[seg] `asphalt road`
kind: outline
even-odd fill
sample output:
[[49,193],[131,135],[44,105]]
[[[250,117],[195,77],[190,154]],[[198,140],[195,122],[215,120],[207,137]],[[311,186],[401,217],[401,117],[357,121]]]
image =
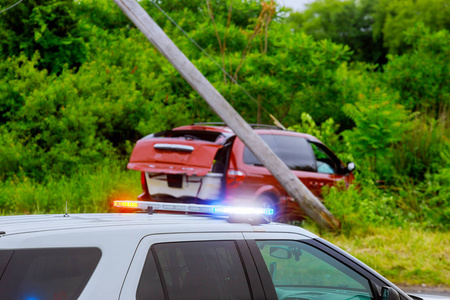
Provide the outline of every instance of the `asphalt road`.
[[423,299],[424,300],[450,300],[450,296],[446,295],[433,295],[427,294],[411,293],[411,294],[419,297]]
[[450,300],[450,290],[446,288],[424,286],[410,287],[399,286],[402,290],[409,294],[415,295],[425,300]]

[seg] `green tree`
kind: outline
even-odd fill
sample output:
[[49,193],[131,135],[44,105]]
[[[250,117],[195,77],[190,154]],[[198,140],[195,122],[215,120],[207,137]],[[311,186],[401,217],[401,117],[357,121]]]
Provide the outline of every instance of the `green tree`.
[[[83,39],[83,35],[78,25],[78,20],[73,12],[77,2],[70,0],[33,0],[22,2],[18,5],[2,14],[0,20],[0,57],[4,59],[13,56],[18,56],[22,51],[30,60],[36,51],[40,53],[40,59],[37,66],[42,69],[46,69],[50,72],[61,72],[65,65],[70,68],[74,68],[78,67],[85,61],[87,50]],[[4,0],[0,8],[7,6]]]
[[398,54],[403,53],[409,49],[411,49],[411,45],[405,41],[405,32],[419,22],[423,23],[433,31],[438,31],[444,29],[450,30],[450,7],[447,0],[377,0],[377,5],[375,9],[373,29],[374,38],[381,38],[385,47],[389,49],[389,53]]
[[354,0],[318,0],[308,5],[308,8],[303,12],[292,13],[287,20],[288,24],[295,30],[304,32],[314,37],[315,40],[319,40],[328,39],[336,43],[348,45],[353,52],[352,59],[358,61],[362,61],[374,63],[385,63],[385,56],[387,52],[383,47],[381,39],[373,39],[372,28],[375,21],[373,17],[377,1],[364,0],[360,1]]
[[448,110],[450,106],[450,35],[448,30],[441,30],[437,32],[431,32],[430,28],[421,23],[418,23],[404,33],[405,42],[413,51],[400,55],[392,55],[388,56],[390,62],[386,65],[383,77],[388,86],[400,92],[402,102],[408,109],[425,111],[436,118],[441,114]]
[[348,45],[354,53],[352,60],[383,64],[387,63],[386,53],[401,54],[411,49],[411,45],[405,40],[405,32],[419,22],[423,23],[433,31],[437,31],[450,28],[450,21],[448,17],[450,9],[446,0],[358,0],[318,0],[311,3],[304,12],[292,13],[287,20],[288,24],[295,30],[301,30],[312,36],[317,40],[329,39],[334,42]]

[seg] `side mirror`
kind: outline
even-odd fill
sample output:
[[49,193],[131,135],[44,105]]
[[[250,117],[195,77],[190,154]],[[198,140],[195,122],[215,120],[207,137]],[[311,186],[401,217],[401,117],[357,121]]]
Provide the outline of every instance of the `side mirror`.
[[350,161],[347,165],[347,170],[350,172],[354,171],[356,167],[355,163],[351,162]]
[[288,249],[283,247],[279,247],[273,246],[275,247],[270,247],[269,252],[270,256],[281,259],[290,259],[292,256],[292,252]]
[[397,291],[393,288],[388,286],[384,286],[383,288],[382,286],[382,300],[400,300],[400,297]]

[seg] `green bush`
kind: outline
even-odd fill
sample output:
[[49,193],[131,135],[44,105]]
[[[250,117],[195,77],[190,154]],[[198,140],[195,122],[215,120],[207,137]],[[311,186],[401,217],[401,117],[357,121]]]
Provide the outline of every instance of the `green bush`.
[[396,200],[396,196],[382,191],[371,181],[356,181],[347,189],[340,187],[333,187],[328,189],[324,194],[324,204],[341,223],[341,232],[346,235],[364,236],[371,233],[373,229],[379,226],[394,225],[402,225],[401,212],[399,208],[395,206]]
[[135,200],[141,189],[139,177],[141,173],[134,171],[125,171],[124,166],[126,162],[119,163],[115,161],[103,161],[102,163],[89,167],[81,167],[69,177],[63,176],[48,176],[45,183],[41,183],[22,175],[15,176],[0,182],[0,214],[66,213],[66,206],[69,213],[95,213],[112,211],[111,205],[113,200],[124,200],[128,199]]
[[422,184],[420,186],[425,190],[424,196],[427,207],[427,217],[430,223],[431,223],[436,227],[448,230],[450,222],[450,143],[448,143],[446,149],[440,153],[444,163],[437,173],[431,174],[427,174]]
[[403,134],[409,129],[411,125],[408,112],[400,104],[396,103],[396,99],[389,94],[376,89],[369,95],[360,94],[358,101],[354,104],[347,104],[342,108],[348,116],[353,119],[356,125],[352,130],[347,130],[343,134],[347,144],[351,146],[350,152],[357,158],[363,158],[368,163],[363,166],[372,172],[378,172],[383,177],[389,176],[389,173],[393,172],[391,166],[385,164],[387,158],[391,155],[391,149],[393,145],[401,141]]
[[442,30],[437,32],[433,32],[421,22],[414,26],[405,32],[405,40],[414,50],[401,56],[388,55],[389,62],[386,66],[383,78],[387,85],[400,93],[401,102],[407,109],[420,110],[436,118],[443,113],[448,112],[450,101],[450,35],[448,30]]
[[[38,52],[41,58],[37,64],[39,69],[45,69],[51,73],[59,73],[65,68],[69,67],[70,69],[79,67],[86,61],[87,51],[87,47],[84,41],[86,36],[79,26],[80,19],[75,15],[76,8],[78,2],[70,0],[30,0],[22,3],[2,14],[0,21],[0,57],[4,59],[9,57],[18,56],[23,52],[29,60]],[[3,0],[2,9],[5,2]]]
[[392,149],[392,159],[386,163],[393,165],[396,175],[394,179],[406,180],[404,178],[409,178],[416,184],[423,182],[427,174],[435,174],[441,171],[442,168],[446,166],[445,155],[450,146],[450,140],[446,137],[450,137],[450,127],[447,121],[447,117],[444,113],[437,119],[424,114],[416,114],[412,124],[412,128],[406,132],[402,137],[401,142],[397,143]]

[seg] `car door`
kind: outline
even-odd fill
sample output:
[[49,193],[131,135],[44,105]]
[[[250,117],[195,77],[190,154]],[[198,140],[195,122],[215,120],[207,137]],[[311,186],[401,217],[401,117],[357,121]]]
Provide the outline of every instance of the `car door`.
[[190,233],[186,234],[172,234],[150,235],[143,238],[135,254],[121,292],[120,299],[136,299],[140,300],[151,299],[169,299],[173,300],[184,299],[216,299],[223,300],[266,299],[251,255],[241,233]]
[[[348,181],[347,175],[344,171],[345,168],[336,156],[326,147],[318,141],[311,141],[303,137],[294,135],[274,134],[262,134],[261,137],[274,152],[293,172],[312,193],[319,197],[321,196],[323,187],[327,185],[331,186],[344,179]],[[243,150],[242,159],[245,167],[243,168],[249,177],[255,178],[251,182],[259,182],[259,185],[264,184],[270,184],[281,188],[278,182],[250,151],[246,146]],[[258,183],[252,183],[256,187]]]

